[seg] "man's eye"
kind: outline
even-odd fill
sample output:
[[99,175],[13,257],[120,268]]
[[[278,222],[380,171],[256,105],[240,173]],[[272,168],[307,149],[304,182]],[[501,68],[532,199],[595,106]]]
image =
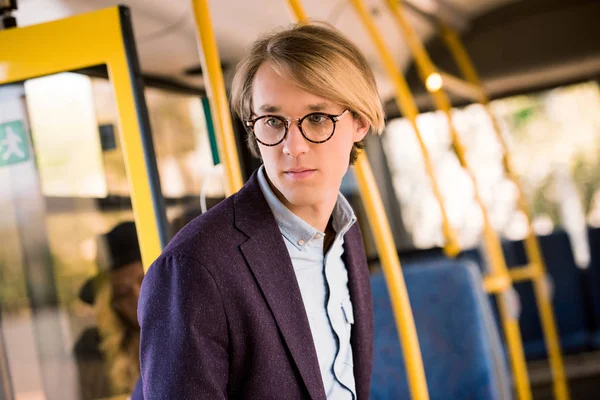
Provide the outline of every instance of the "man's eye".
[[309,116],[309,122],[313,123],[314,124],[321,124],[325,122],[328,118],[324,115],[320,114],[314,114]]
[[265,125],[271,128],[281,128],[283,125],[282,121],[280,119],[276,118],[267,118],[265,122]]

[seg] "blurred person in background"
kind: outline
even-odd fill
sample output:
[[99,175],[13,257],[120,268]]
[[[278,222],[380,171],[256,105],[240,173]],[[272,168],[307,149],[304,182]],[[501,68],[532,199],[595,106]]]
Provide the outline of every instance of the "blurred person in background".
[[82,301],[94,307],[96,318],[96,326],[86,329],[76,343],[74,350],[78,365],[81,400],[96,399],[131,393],[139,376],[139,353],[140,331],[137,315],[137,306],[141,284],[144,274],[135,224],[129,221],[118,224],[114,229],[98,238],[98,264],[100,272],[82,286],[79,296]]

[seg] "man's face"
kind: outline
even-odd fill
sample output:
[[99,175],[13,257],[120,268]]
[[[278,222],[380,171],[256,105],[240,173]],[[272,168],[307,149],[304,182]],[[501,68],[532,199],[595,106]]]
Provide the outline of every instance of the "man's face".
[[[342,179],[348,168],[350,153],[354,143],[362,140],[368,131],[369,125],[361,119],[355,119],[350,112],[346,112],[336,124],[334,134],[329,141],[318,144],[308,142],[302,135],[295,121],[291,123],[286,138],[282,143],[271,147],[258,144],[267,175],[283,203],[289,207],[317,207],[321,204],[335,203]],[[316,111],[328,114],[339,115],[346,111],[343,107],[299,88],[273,70],[268,63],[264,63],[258,70],[253,83],[253,110],[256,117],[268,114],[291,119],[300,118]]]

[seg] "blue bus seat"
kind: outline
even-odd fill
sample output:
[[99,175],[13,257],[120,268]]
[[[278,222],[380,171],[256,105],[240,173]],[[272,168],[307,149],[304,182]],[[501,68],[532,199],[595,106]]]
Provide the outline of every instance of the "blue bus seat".
[[[563,231],[556,231],[549,235],[539,237],[540,246],[546,263],[547,271],[552,279],[553,291],[552,302],[562,349],[564,353],[577,353],[589,349],[590,339],[590,331],[586,308],[585,294],[582,284],[582,272],[575,264],[568,235]],[[514,287],[519,296],[521,307],[519,322],[526,358],[530,360],[547,357],[546,349],[539,314],[532,283],[528,281],[516,283]],[[523,241],[503,241],[503,249],[508,267],[523,266],[528,262]],[[465,252],[464,257],[483,264],[482,258],[476,249]],[[498,320],[497,312],[495,314]]]
[[[569,237],[565,231],[556,231],[549,235],[539,237],[539,242],[548,272],[552,279],[553,291],[552,303],[563,352],[568,354],[588,350],[590,339],[590,333],[586,308],[592,307],[585,300],[584,288],[582,284],[582,271],[576,266]],[[547,357],[542,330],[532,284],[527,282],[515,285],[515,289],[519,292],[522,304],[522,313],[520,321],[526,354],[532,357]],[[515,243],[518,252],[525,253],[523,241]]]
[[588,232],[591,259],[590,262],[590,278],[589,287],[593,308],[594,319],[593,322],[593,329],[592,346],[596,349],[600,348],[600,228],[595,228],[589,227]]
[[[511,399],[510,380],[496,325],[492,317],[490,305],[482,288],[481,275],[475,266],[449,259],[424,263],[403,263],[403,271],[414,316],[431,399]],[[375,329],[373,378],[370,398],[374,400],[410,398],[401,348],[385,281],[381,272],[371,277],[374,301]]]

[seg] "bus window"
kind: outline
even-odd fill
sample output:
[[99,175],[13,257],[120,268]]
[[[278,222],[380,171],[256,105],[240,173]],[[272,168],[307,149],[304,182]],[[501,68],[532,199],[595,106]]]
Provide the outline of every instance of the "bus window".
[[[556,89],[546,92],[496,100],[491,103],[492,110],[499,120],[512,150],[514,163],[533,211],[534,227],[538,234],[549,234],[557,225],[566,228],[564,221],[574,221],[573,213],[580,215],[581,226],[600,220],[596,197],[600,197],[600,180],[599,129],[600,90],[597,83],[591,82]],[[491,219],[495,229],[508,239],[517,240],[524,238],[528,230],[525,218],[515,206],[516,190],[502,169],[502,150],[494,136],[490,122],[481,106],[474,104],[462,109],[455,109],[453,114],[454,122],[467,146],[474,173],[481,187],[481,194],[489,209]],[[395,192],[402,207],[402,220],[411,234],[414,248],[426,248],[442,245],[441,219],[435,199],[424,175],[422,161],[414,134],[406,120],[398,119],[390,122],[383,140]],[[440,113],[420,114],[418,121],[435,163],[441,189],[448,207],[449,218],[458,231],[464,247],[474,246],[480,240],[481,218],[473,205],[472,187],[450,147],[446,120]],[[556,182],[561,176],[571,182],[581,207],[579,211],[561,206],[570,202],[557,189]]]
[[[200,95],[150,87],[146,87],[145,92],[162,192],[167,208],[167,217],[171,226],[171,235],[175,234],[185,223],[201,212],[201,195],[204,189],[207,209],[225,197],[223,182],[223,168],[214,165],[207,124]],[[116,114],[112,87],[106,79],[93,78],[95,104],[100,125],[114,130]],[[113,149],[105,154],[107,162],[106,167],[107,179],[111,188],[122,195],[128,195],[129,191],[126,178],[122,152]],[[114,131],[118,143],[119,133]]]
[[[143,270],[123,157],[114,115],[116,109],[99,113],[94,94],[94,79],[78,73],[62,73],[29,80],[24,83],[0,87],[0,142],[13,144],[13,151],[0,166],[0,203],[3,213],[0,235],[0,310],[2,317],[2,335],[13,391],[18,398],[75,399],[95,399],[127,394],[132,391],[139,374],[139,328],[136,317],[137,302]],[[5,156],[10,146],[2,146]]]

